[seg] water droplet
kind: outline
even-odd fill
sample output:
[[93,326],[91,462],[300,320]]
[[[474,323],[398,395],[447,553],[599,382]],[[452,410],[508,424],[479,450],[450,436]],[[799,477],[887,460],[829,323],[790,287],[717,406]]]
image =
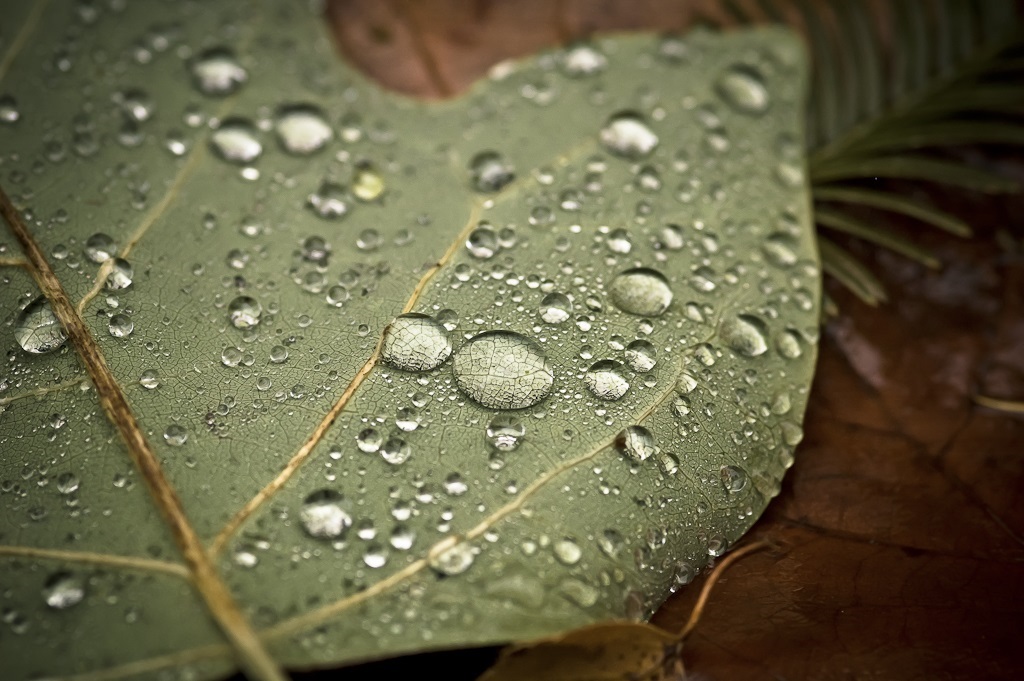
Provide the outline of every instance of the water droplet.
[[738,315],[723,322],[720,328],[720,336],[725,343],[736,352],[745,356],[752,357],[764,354],[768,349],[765,325],[761,319],[751,315]]
[[685,234],[683,228],[676,224],[667,224],[662,227],[660,234],[661,243],[666,250],[681,250],[685,244]]
[[489,223],[482,223],[470,233],[466,241],[466,248],[473,257],[481,259],[488,259],[495,255],[500,248],[497,234]]
[[726,70],[718,79],[716,83],[716,89],[720,96],[733,108],[739,112],[751,115],[760,115],[766,111],[770,103],[770,98],[767,90],[760,75],[747,66],[737,65]]
[[489,331],[477,335],[470,340],[455,354],[453,366],[455,380],[461,390],[479,404],[492,409],[522,409],[533,405],[545,398],[551,390],[554,382],[554,374],[546,356],[538,345],[527,337],[508,331]]
[[460,496],[464,494],[469,490],[468,486],[459,473],[453,473],[446,478],[443,485],[445,492],[451,496]]
[[115,256],[117,248],[116,242],[109,235],[102,233],[95,233],[88,238],[85,244],[84,251],[85,256],[91,261],[95,263],[102,263]]
[[165,430],[163,436],[165,441],[168,445],[176,447],[184,445],[187,442],[189,435],[188,431],[182,426],[178,424],[171,424]]
[[379,450],[383,442],[383,437],[381,433],[374,428],[366,428],[359,433],[356,438],[357,446],[362,452],[369,453],[374,453]]
[[398,550],[408,550],[412,548],[415,542],[416,534],[412,529],[405,525],[398,525],[393,528],[389,541],[392,547]]
[[624,229],[616,229],[609,233],[606,239],[606,246],[612,253],[619,254],[627,254],[631,251],[633,245],[629,233]]
[[576,542],[568,538],[564,538],[553,543],[552,550],[557,560],[564,565],[570,566],[578,563],[582,556],[582,550]]
[[545,322],[551,324],[560,324],[570,319],[573,309],[572,301],[565,295],[558,292],[553,292],[546,295],[541,301],[539,312],[541,319]]
[[150,119],[154,112],[154,104],[151,97],[142,90],[134,89],[131,89],[116,93],[114,97],[115,103],[119,105],[125,117],[129,120],[135,122],[144,122]]
[[256,300],[248,296],[239,296],[232,300],[228,307],[229,317],[231,323],[235,328],[242,329],[247,329],[259,324],[262,312],[262,305]]
[[59,349],[66,341],[67,335],[53,313],[49,304],[45,297],[41,296],[33,301],[20,312],[14,326],[14,336],[21,348],[27,352],[34,354],[42,354]]
[[618,274],[607,287],[616,306],[626,313],[648,317],[661,315],[671,305],[673,294],[666,278],[661,273],[649,268],[634,268]]
[[741,492],[747,486],[747,475],[741,468],[731,465],[721,466],[720,475],[722,483],[727,492],[734,494]]
[[387,564],[388,556],[388,552],[385,546],[378,544],[370,544],[367,548],[363,556],[363,560],[364,564],[371,568],[376,569],[383,567]]
[[0,123],[7,124],[15,124],[20,118],[20,111],[17,102],[14,97],[8,94],[0,95]]
[[111,269],[106,278],[105,286],[107,290],[122,290],[131,286],[133,282],[134,270],[131,264],[123,258],[115,257],[113,260]]
[[191,68],[196,87],[204,94],[212,96],[222,96],[230,94],[239,88],[247,79],[248,75],[246,70],[240,65],[232,52],[224,48],[212,48],[201,53],[193,63]]
[[653,435],[650,431],[642,426],[634,425],[623,430],[616,439],[616,446],[622,454],[634,461],[640,462],[645,460],[655,453],[656,449]]
[[349,210],[349,195],[345,187],[333,182],[324,181],[315,192],[308,197],[308,204],[315,213],[322,218],[330,220],[336,220],[345,216]]
[[787,329],[778,335],[776,339],[776,348],[780,355],[787,359],[796,359],[802,355],[802,347],[800,338],[797,332],[791,329]]
[[396,412],[395,423],[400,430],[407,432],[412,432],[419,428],[421,424],[421,420],[419,412],[415,408],[409,407],[402,407]]
[[352,517],[344,508],[344,497],[338,492],[331,489],[323,489],[312,493],[305,498],[300,513],[300,520],[303,528],[308,535],[315,538],[332,539],[341,538],[352,524]]
[[410,445],[403,439],[396,437],[391,437],[382,445],[379,451],[383,459],[388,463],[394,465],[399,465],[403,463],[408,459],[412,452]]
[[440,574],[448,576],[452,576],[464,573],[470,568],[474,561],[474,554],[473,547],[464,541],[430,555],[428,561],[431,568]]
[[582,77],[591,75],[601,72],[606,67],[607,61],[606,57],[594,47],[588,44],[579,44],[565,50],[562,56],[561,63],[563,71],[571,77]]
[[651,371],[657,363],[657,350],[650,342],[641,339],[631,342],[626,348],[624,352],[625,357],[631,368],[638,373],[645,373]]
[[148,390],[156,389],[160,386],[160,382],[158,372],[155,370],[149,369],[142,372],[139,379],[139,382],[142,387]]
[[795,249],[795,240],[789,235],[782,233],[775,233],[766,238],[762,245],[761,249],[767,261],[776,266],[784,268],[794,265],[798,259]]
[[79,489],[80,481],[78,477],[72,473],[66,472],[58,476],[56,483],[58,491],[62,494],[71,494]]
[[483,151],[474,156],[469,167],[472,185],[477,191],[490,193],[497,192],[515,179],[514,167],[500,154],[494,151]]
[[606,555],[611,558],[615,559],[625,546],[625,541],[621,533],[614,529],[606,529],[602,534],[597,537],[597,543],[600,550]]
[[602,143],[609,151],[618,156],[633,160],[642,158],[648,155],[657,147],[659,140],[657,136],[648,126],[641,114],[626,111],[612,116],[600,132],[600,139]]
[[110,335],[116,338],[123,338],[131,335],[134,329],[134,322],[127,314],[115,314],[109,319],[108,326],[108,331]]
[[522,443],[526,430],[525,425],[516,416],[508,414],[501,414],[496,416],[491,420],[486,429],[486,438],[492,447],[501,451],[513,451]]
[[224,120],[211,135],[210,144],[214,151],[223,159],[230,162],[243,165],[251,163],[260,157],[263,151],[263,147],[258,137],[257,129],[249,120],[235,117]]
[[622,366],[619,362],[612,360],[602,360],[593,364],[587,371],[584,377],[584,384],[596,397],[609,401],[615,401],[624,396],[629,389],[630,384],[622,374]]
[[352,190],[357,199],[364,202],[371,202],[377,200],[384,193],[385,187],[384,178],[375,170],[369,166],[358,168],[353,179]]
[[275,124],[275,129],[282,147],[288,152],[295,155],[309,155],[323,148],[327,143],[333,139],[334,133],[320,109],[314,106],[306,104],[300,104],[283,107],[279,112]]
[[385,330],[381,353],[382,361],[389,366],[406,371],[425,371],[434,369],[446,361],[452,352],[452,343],[444,326],[430,316],[414,313],[397,316]]
[[51,575],[44,584],[43,595],[46,604],[51,608],[63,610],[78,604],[85,598],[85,585],[81,578],[71,573],[62,571]]

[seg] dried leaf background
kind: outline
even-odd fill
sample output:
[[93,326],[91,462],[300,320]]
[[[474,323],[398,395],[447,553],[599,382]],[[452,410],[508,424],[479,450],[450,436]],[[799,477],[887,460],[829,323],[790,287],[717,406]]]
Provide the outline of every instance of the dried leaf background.
[[[913,235],[940,255],[945,267],[938,272],[852,241],[843,242],[877,271],[893,302],[870,310],[832,282],[826,288],[842,310],[825,328],[805,439],[782,493],[751,533],[784,546],[784,553],[760,553],[739,562],[721,581],[683,656],[692,679],[1017,679],[1024,669],[1019,647],[1024,628],[1024,506],[1016,502],[1024,487],[1024,418],[982,407],[971,399],[977,394],[1024,399],[1024,200],[1017,196],[995,198],[931,190],[917,183],[898,186],[968,220],[979,236],[968,243],[943,235],[917,234],[920,224],[886,217],[897,231]],[[386,87],[425,97],[446,97],[463,90],[497,62],[597,32],[628,30],[682,30],[701,9],[714,13],[717,4],[644,0],[519,0],[515,2],[331,0],[327,10],[344,56]],[[365,673],[421,673],[425,663],[443,665],[447,678],[473,677],[494,655],[465,653],[415,657],[364,668]],[[702,584],[700,579],[662,607],[653,622],[673,631],[683,627]],[[1017,150],[989,148],[962,152],[1022,182],[1024,168]]]

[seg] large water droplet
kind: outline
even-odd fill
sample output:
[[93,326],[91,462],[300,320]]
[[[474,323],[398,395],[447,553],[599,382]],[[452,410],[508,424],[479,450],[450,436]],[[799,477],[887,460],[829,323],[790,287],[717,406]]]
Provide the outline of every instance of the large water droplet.
[[287,152],[297,155],[308,155],[321,149],[333,138],[334,132],[319,109],[311,105],[301,104],[282,108],[278,115],[275,125],[275,129],[282,146]]
[[759,115],[766,111],[770,103],[770,98],[761,76],[747,66],[737,65],[726,70],[717,80],[716,88],[720,96],[733,108],[739,112],[751,115]]
[[758,356],[764,354],[768,349],[766,329],[763,320],[751,315],[738,315],[723,322],[720,328],[720,335],[729,347],[739,354],[750,357]]
[[727,492],[734,494],[741,492],[746,487],[748,478],[745,472],[742,468],[732,465],[721,466],[720,475],[722,483]]
[[306,533],[314,538],[337,539],[343,536],[352,523],[351,515],[344,508],[344,497],[338,492],[331,489],[324,489],[312,493],[304,500],[300,513],[300,520]]
[[624,396],[631,386],[622,373],[622,366],[619,362],[612,360],[602,360],[593,364],[587,371],[584,377],[584,384],[592,394],[601,399],[611,401],[617,400]]
[[262,305],[255,299],[248,296],[239,296],[232,300],[228,307],[229,317],[231,323],[235,328],[244,329],[250,328],[259,324],[262,312]]
[[110,335],[116,338],[124,338],[132,334],[134,330],[134,322],[128,315],[119,313],[114,315],[109,319],[108,328]]
[[486,437],[491,446],[498,450],[505,451],[515,450],[523,441],[526,430],[525,425],[516,416],[508,414],[501,414],[494,417],[486,428]]
[[125,289],[131,286],[133,282],[134,272],[132,265],[126,260],[122,258],[115,257],[110,271],[106,278],[105,286],[107,290],[115,291]]
[[569,538],[564,538],[553,543],[552,550],[557,560],[564,565],[572,566],[579,562],[582,556],[582,551],[580,547],[576,542]]
[[62,571],[54,574],[46,581],[43,591],[44,600],[49,607],[56,609],[66,609],[78,604],[85,598],[85,585],[81,578],[71,573]]
[[411,446],[403,439],[398,437],[391,437],[382,445],[379,451],[382,458],[388,463],[394,465],[399,465],[405,462],[410,456],[412,452]]
[[197,88],[204,94],[214,96],[223,96],[231,93],[238,89],[248,78],[247,70],[240,65],[232,52],[224,48],[212,48],[201,53],[191,66],[192,74]]
[[626,313],[643,316],[659,316],[668,308],[672,301],[673,295],[666,278],[661,273],[649,268],[634,268],[618,274],[607,287],[615,305]]
[[444,326],[430,316],[410,312],[395,318],[385,330],[380,357],[389,366],[406,371],[426,371],[436,368],[448,359],[452,352],[452,343]]
[[263,151],[263,147],[258,138],[258,133],[255,127],[249,120],[235,117],[224,120],[211,135],[210,142],[212,148],[223,159],[233,163],[242,164],[248,164],[259,158]]
[[60,348],[66,341],[67,335],[53,313],[48,301],[41,295],[33,301],[20,312],[14,326],[14,337],[24,351],[34,354],[41,354],[53,351]]
[[473,257],[481,259],[488,259],[495,255],[499,249],[499,242],[497,234],[489,223],[482,223],[470,233],[466,241],[466,248]]
[[471,184],[477,191],[491,193],[498,191],[515,179],[514,167],[500,154],[494,151],[483,151],[474,156],[470,164]]
[[545,398],[551,390],[554,382],[554,373],[543,350],[532,340],[519,334],[507,331],[489,331],[476,336],[469,341],[455,354],[453,366],[456,383],[473,400],[486,407],[494,409],[522,409],[533,405]]
[[558,292],[552,292],[545,296],[540,303],[539,313],[542,320],[550,324],[560,324],[570,319],[573,308],[572,303],[566,295]]
[[172,424],[166,428],[163,435],[166,443],[171,446],[179,447],[183,445],[187,442],[189,434],[186,428],[177,424]]
[[623,430],[616,439],[616,446],[621,453],[630,459],[639,462],[645,460],[654,454],[656,450],[654,438],[651,432],[642,426],[634,425]]
[[776,339],[776,348],[780,355],[787,359],[796,359],[802,355],[802,346],[799,334],[795,331],[791,329],[787,329],[778,335]]
[[631,368],[638,373],[645,373],[651,371],[657,363],[657,351],[653,344],[643,339],[639,339],[630,343],[626,348],[624,352],[625,357]]
[[642,116],[634,112],[621,112],[611,117],[604,127],[600,132],[600,139],[603,145],[614,154],[629,159],[638,159],[647,156],[657,147],[659,140],[656,134],[650,129]]

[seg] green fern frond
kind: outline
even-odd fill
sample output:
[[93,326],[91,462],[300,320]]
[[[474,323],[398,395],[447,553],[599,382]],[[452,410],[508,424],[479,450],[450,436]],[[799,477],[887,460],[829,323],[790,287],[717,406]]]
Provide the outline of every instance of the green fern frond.
[[[909,199],[877,183],[881,179],[917,180],[984,192],[1008,192],[1020,189],[1017,182],[948,157],[930,155],[931,150],[967,145],[1024,146],[1024,89],[1019,84],[1024,73],[1021,39],[1017,3],[1007,0],[905,0],[871,3],[864,0],[725,0],[723,14],[730,20],[719,25],[773,22],[794,25],[805,34],[813,65],[807,139],[808,161],[819,231],[840,232],[872,242],[930,266],[938,265],[935,257],[910,240],[849,212],[849,206],[905,215],[958,236],[969,236],[971,228],[962,220],[938,208]],[[824,270],[870,305],[885,300],[884,288],[863,264],[823,235],[820,242]]]

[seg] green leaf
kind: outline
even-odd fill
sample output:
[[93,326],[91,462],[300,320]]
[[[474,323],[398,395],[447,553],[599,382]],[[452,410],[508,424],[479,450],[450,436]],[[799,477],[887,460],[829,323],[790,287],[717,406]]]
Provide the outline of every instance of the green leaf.
[[818,208],[815,212],[815,220],[822,226],[848,234],[872,242],[906,256],[932,268],[937,268],[939,264],[938,260],[928,252],[918,247],[912,242],[891,232],[848,215],[825,208]]
[[805,67],[799,42],[780,30],[688,37],[690,60],[671,59],[650,36],[605,41],[507,66],[459,100],[430,105],[386,94],[340,65],[308,3],[281,1],[248,6],[15,4],[3,26],[3,213],[11,234],[0,243],[6,365],[0,378],[0,571],[4,581],[0,655],[5,679],[210,679],[240,668],[253,678],[280,678],[279,668],[336,665],[414,651],[536,638],[609,618],[643,616],[746,531],[777,491],[798,440],[816,353],[820,279],[806,184],[777,141],[802,137]]
[[884,287],[870,271],[838,245],[825,237],[819,236],[818,243],[823,270],[853,292],[865,303],[871,306],[876,306],[887,299]]
[[811,164],[811,177],[816,186],[834,182],[870,178],[922,180],[990,193],[1013,192],[1019,190],[1019,184],[1013,180],[994,173],[955,162],[922,156],[901,155],[885,157],[861,157],[841,158],[819,165]]
[[957,236],[966,237],[971,236],[971,229],[966,223],[954,216],[933,207],[925,205],[899,194],[851,187],[831,186],[826,185],[815,190],[814,197],[816,201],[832,201],[866,206],[902,214],[932,225]]

